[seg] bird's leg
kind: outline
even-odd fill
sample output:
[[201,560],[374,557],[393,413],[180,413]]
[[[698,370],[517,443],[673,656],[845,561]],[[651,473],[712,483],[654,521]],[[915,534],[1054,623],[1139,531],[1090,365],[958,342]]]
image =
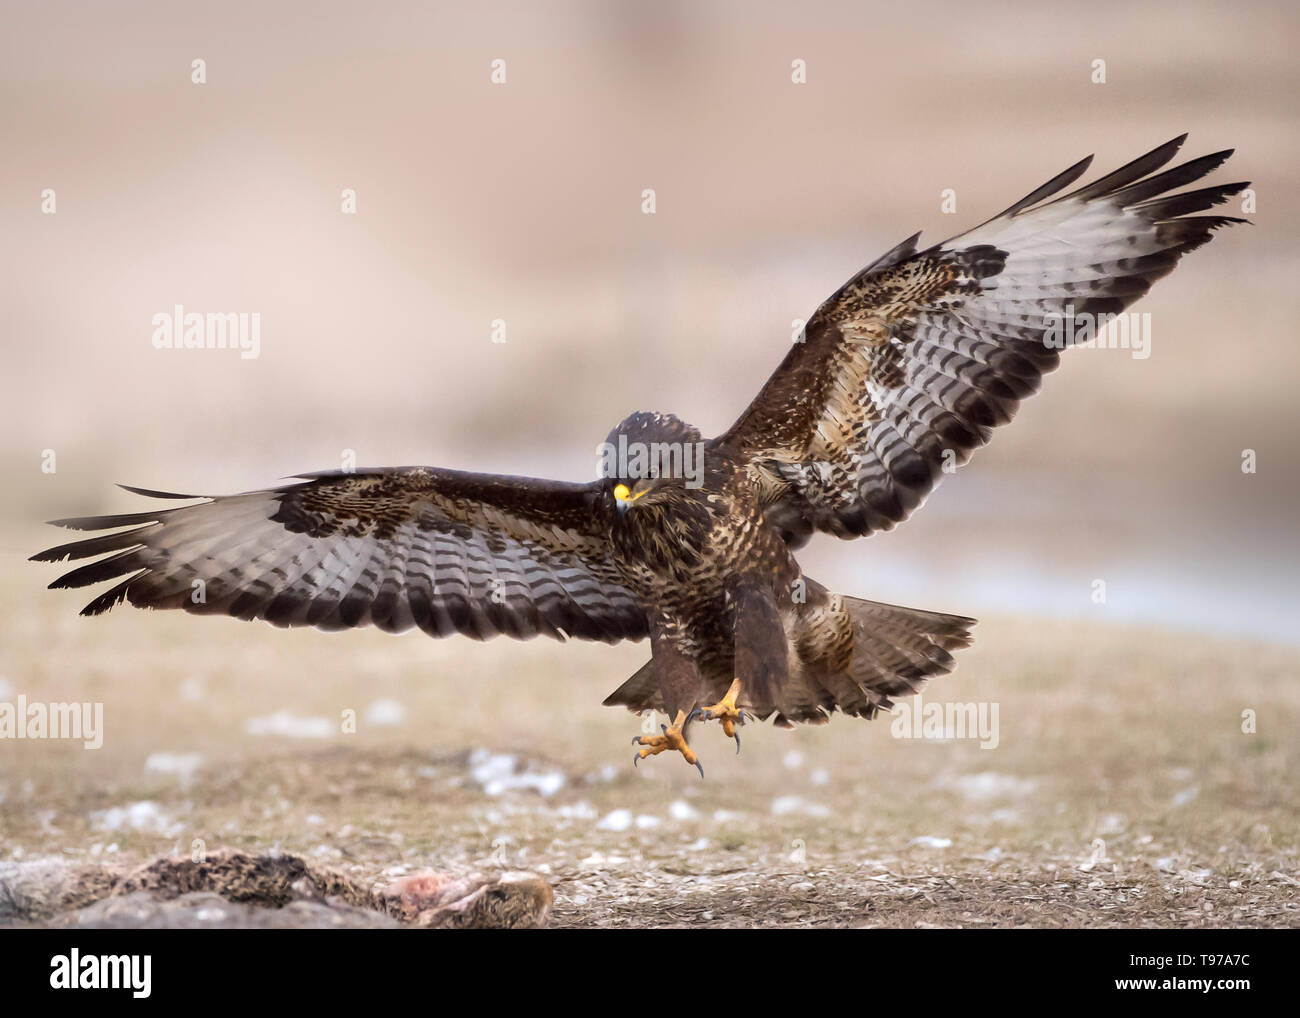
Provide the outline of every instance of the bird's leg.
[[699,717],[704,720],[720,720],[725,736],[735,739],[738,753],[740,748],[740,741],[735,727],[744,724],[744,716],[737,706],[737,701],[741,688],[741,680],[737,677],[733,681],[724,697],[712,706],[697,708],[690,714],[691,718]]
[[634,766],[642,759],[670,750],[680,752],[687,762],[694,765],[699,771],[702,779],[704,775],[702,767],[697,756],[688,746],[682,732],[687,719],[685,711],[679,710],[671,727],[660,725],[663,734],[659,736],[638,736],[633,739],[633,744],[643,746],[634,756]]

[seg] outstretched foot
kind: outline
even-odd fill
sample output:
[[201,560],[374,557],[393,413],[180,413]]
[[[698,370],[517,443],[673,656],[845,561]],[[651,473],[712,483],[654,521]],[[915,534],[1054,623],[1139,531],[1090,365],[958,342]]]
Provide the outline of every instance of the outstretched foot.
[[633,744],[643,746],[634,756],[634,767],[642,759],[670,750],[680,752],[688,763],[693,764],[699,771],[701,778],[705,775],[697,756],[688,746],[682,733],[682,729],[687,719],[684,711],[679,711],[671,727],[661,725],[662,736],[638,736],[633,739]]
[[689,715],[692,719],[698,717],[704,720],[720,720],[725,736],[735,739],[737,754],[740,750],[740,740],[736,728],[744,723],[744,716],[737,706],[737,701],[741,688],[740,678],[735,678],[724,697],[712,706],[696,709]]

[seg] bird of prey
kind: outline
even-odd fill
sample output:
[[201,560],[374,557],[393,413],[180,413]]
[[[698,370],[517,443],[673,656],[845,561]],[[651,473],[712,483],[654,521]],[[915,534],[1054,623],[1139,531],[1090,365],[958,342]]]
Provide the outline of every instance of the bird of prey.
[[821,725],[836,711],[868,719],[955,665],[951,652],[969,645],[973,619],[837,595],[803,574],[793,553],[817,531],[848,539],[891,529],[915,511],[942,477],[988,441],[1058,363],[1061,349],[1130,305],[1219,227],[1245,220],[1206,212],[1249,186],[1236,182],[1179,191],[1224,163],[1230,149],[1162,170],[1180,148],[1185,134],[1080,189],[1061,195],[1091,164],[1085,158],[970,232],[923,250],[912,235],[863,269],[823,302],[757,397],[725,433],[709,440],[673,414],[636,412],[616,426],[602,448],[609,453],[597,480],[580,484],[416,466],[302,474],[285,486],[229,496],[189,496],[128,488],[152,498],[205,501],[129,514],[56,520],[57,526],[108,533],[40,552],[38,562],[105,556],[57,578],[51,587],[76,587],[126,577],[86,605],[83,614],[97,615],[120,603],[329,629],[374,625],[393,633],[416,627],[433,636],[650,640],[652,658],[604,702],[667,715],[659,736],[637,736],[634,761],[676,750],[704,773],[687,737],[692,722],[717,720],[729,737],[746,718]]

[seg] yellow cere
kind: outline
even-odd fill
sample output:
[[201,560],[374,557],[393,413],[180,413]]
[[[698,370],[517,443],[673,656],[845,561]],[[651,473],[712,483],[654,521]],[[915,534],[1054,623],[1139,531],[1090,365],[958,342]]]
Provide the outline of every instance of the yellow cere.
[[630,492],[629,488],[625,485],[620,483],[614,489],[613,493],[616,499],[620,501],[624,501],[628,499]]

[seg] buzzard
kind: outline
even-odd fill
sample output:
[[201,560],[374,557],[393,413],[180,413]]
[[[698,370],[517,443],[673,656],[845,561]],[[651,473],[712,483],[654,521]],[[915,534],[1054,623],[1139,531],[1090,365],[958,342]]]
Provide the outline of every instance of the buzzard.
[[1242,219],[1205,213],[1248,186],[1232,183],[1182,190],[1225,162],[1230,149],[1164,169],[1186,139],[1184,134],[1092,183],[1059,197],[1091,164],[1084,158],[976,229],[921,251],[914,234],[863,269],[822,304],[754,401],[725,433],[710,440],[672,414],[634,412],[609,433],[599,479],[581,484],[417,466],[303,474],[281,487],[227,496],[191,496],[128,488],[151,499],[205,499],[179,507],[53,521],[61,527],[109,533],[42,551],[35,561],[98,558],[57,578],[51,588],[79,587],[125,577],[82,610],[94,616],[122,603],[333,630],[370,625],[395,633],[416,627],[433,636],[650,640],[652,658],[604,702],[667,715],[659,736],[637,736],[635,760],[673,750],[704,772],[686,734],[696,720],[717,720],[730,738],[746,717],[820,725],[837,711],[868,719],[955,665],[951,652],[969,645],[973,619],[837,595],[803,574],[793,554],[816,530],[847,539],[890,529],[910,516],[945,474],[968,459],[1057,365],[1061,350],[1131,304],[1218,228]]

